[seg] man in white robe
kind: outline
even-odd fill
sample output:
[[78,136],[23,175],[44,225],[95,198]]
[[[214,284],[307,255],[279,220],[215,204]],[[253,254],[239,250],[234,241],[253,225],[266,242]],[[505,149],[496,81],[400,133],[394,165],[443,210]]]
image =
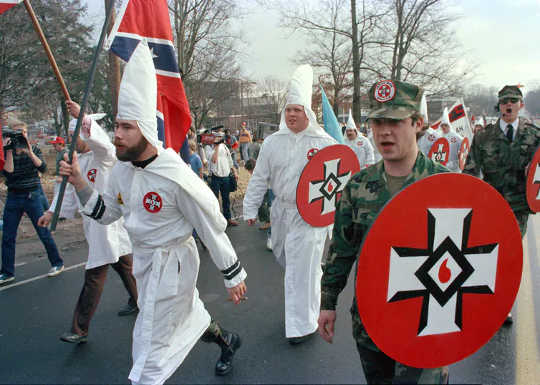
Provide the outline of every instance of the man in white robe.
[[[83,228],[89,247],[84,283],[75,308],[70,332],[64,333],[60,338],[63,342],[76,343],[87,343],[90,322],[99,303],[105,282],[109,265],[117,272],[130,296],[128,303],[118,314],[122,316],[133,314],[137,312],[137,291],[135,279],[132,273],[132,266],[133,262],[131,242],[120,220],[105,226],[83,215]],[[108,136],[102,129],[89,115],[84,116],[80,138],[76,139],[81,171],[88,181],[99,193],[103,193],[109,179],[110,171],[116,162],[115,149]],[[57,201],[56,194],[50,208],[38,221],[39,226],[48,226],[55,210]],[[68,207],[79,206],[79,202],[75,193],[71,193],[66,189],[63,202],[63,208],[66,203]],[[73,100],[66,102],[71,113],[76,119],[79,115],[80,107]]]
[[218,202],[211,190],[191,170],[172,149],[164,150],[157,136],[156,107],[157,91],[156,76],[151,54],[146,42],[141,39],[125,68],[120,88],[114,140],[118,161],[112,169],[110,179],[102,195],[88,186],[81,174],[76,155],[71,165],[61,161],[61,174],[68,176],[84,206],[82,212],[104,224],[112,223],[122,217],[133,246],[133,273],[137,281],[139,313],[133,332],[133,367],[128,378],[135,384],[162,384],[173,374],[199,339],[218,344],[222,350],[215,369],[216,375],[225,375],[232,370],[232,358],[241,344],[240,337],[221,328],[210,316],[199,297],[196,285],[200,260],[192,233],[194,228],[207,247],[214,262],[223,275],[225,284],[231,300],[238,305],[247,291],[244,282],[246,275],[225,232],[227,223],[220,211]]
[[278,262],[285,270],[284,288],[285,294],[285,326],[286,336],[291,344],[300,343],[316,331],[320,304],[320,280],[322,275],[321,262],[328,227],[313,227],[305,222],[299,214],[296,204],[296,190],[301,173],[313,153],[337,142],[318,125],[311,107],[313,73],[310,66],[304,64],[296,70],[290,82],[285,108],[282,112],[279,130],[265,139],[262,145],[253,174],[249,182],[243,203],[243,215],[250,225],[255,224],[258,210],[269,187],[275,196],[272,206],[271,215],[272,230],[271,239],[273,252]]
[[373,147],[368,139],[358,132],[355,122],[352,115],[352,111],[350,110],[345,132],[346,135],[344,144],[351,148],[355,153],[359,161],[361,170],[372,165],[375,163]]
[[459,152],[463,138],[463,137],[454,131],[448,117],[448,110],[445,108],[441,122],[440,127],[441,132],[441,136],[447,139],[449,144],[450,150],[449,159],[446,166],[450,171],[454,172],[461,173],[461,170],[459,166]]

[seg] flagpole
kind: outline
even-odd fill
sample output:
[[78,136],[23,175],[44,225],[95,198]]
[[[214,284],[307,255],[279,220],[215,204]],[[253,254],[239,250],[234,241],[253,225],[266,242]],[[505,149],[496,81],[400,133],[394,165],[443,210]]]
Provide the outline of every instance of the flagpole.
[[[85,92],[80,106],[80,110],[74,133],[73,133],[69,151],[69,163],[71,163],[73,158],[73,154],[75,150],[76,144],[79,134],[82,121],[96,71],[99,55],[102,49],[107,31],[107,27],[114,11],[114,0],[111,0],[108,9],[106,9],[106,17],[101,32],[98,44],[95,50],[86,85]],[[64,176],[61,183],[58,195],[56,208],[51,223],[50,230],[55,231],[64,195],[68,177]]]
[[70,100],[70,96],[64,81],[51,50],[42,30],[38,20],[34,12],[29,0],[23,0],[24,4],[29,15],[31,19],[35,30],[38,35],[46,53],[63,93],[66,100]]

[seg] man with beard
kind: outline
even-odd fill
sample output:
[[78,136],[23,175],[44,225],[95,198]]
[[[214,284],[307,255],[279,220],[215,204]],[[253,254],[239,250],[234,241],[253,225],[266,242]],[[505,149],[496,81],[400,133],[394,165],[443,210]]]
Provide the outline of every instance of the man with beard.
[[[491,185],[506,199],[513,211],[519,226],[522,237],[526,234],[528,217],[531,212],[528,205],[526,195],[526,184],[527,172],[531,161],[540,143],[540,132],[538,128],[519,117],[519,112],[524,106],[522,93],[518,86],[507,85],[498,92],[498,104],[495,109],[501,114],[495,124],[489,124],[474,136],[471,147],[463,172],[475,176],[483,175],[483,180]],[[509,325],[513,322],[511,314],[509,314],[505,323]]]
[[133,333],[133,367],[128,378],[135,384],[162,384],[173,374],[199,339],[218,344],[221,349],[221,354],[215,368],[216,375],[224,375],[232,371],[232,358],[242,342],[237,334],[222,329],[210,316],[199,297],[196,285],[199,267],[199,257],[192,233],[194,228],[208,248],[213,261],[222,273],[230,299],[238,305],[246,293],[245,279],[246,275],[225,232],[227,222],[220,213],[219,204],[212,192],[189,168],[172,149],[164,150],[157,136],[156,108],[157,92],[156,75],[151,53],[145,40],[141,40],[138,44],[125,68],[119,94],[118,113],[116,118],[114,143],[118,160],[111,172],[111,176],[103,194],[99,194],[86,183],[81,175],[76,155],[71,165],[61,162],[61,174],[68,176],[84,206],[82,212],[103,224],[110,224],[122,217],[133,246],[133,273],[137,281],[139,312]]
[[[137,288],[132,272],[133,259],[131,254],[132,246],[122,220],[117,221],[108,225],[102,225],[83,215],[83,228],[89,247],[84,283],[75,308],[70,331],[63,334],[60,338],[63,342],[74,343],[87,343],[90,323],[99,303],[106,279],[109,265],[117,272],[123,283],[130,297],[127,304],[117,315],[124,316],[137,313]],[[76,139],[77,151],[79,155],[78,159],[82,173],[88,181],[99,193],[103,193],[108,181],[111,169],[116,162],[115,149],[106,133],[90,116],[86,115],[83,120],[81,136]],[[55,210],[57,199],[57,193],[48,211],[39,219],[38,224],[43,227],[48,226]],[[78,118],[80,110],[79,105],[72,101],[66,101],[68,109],[73,117]],[[78,200],[75,193],[64,194],[64,202],[78,207]]]

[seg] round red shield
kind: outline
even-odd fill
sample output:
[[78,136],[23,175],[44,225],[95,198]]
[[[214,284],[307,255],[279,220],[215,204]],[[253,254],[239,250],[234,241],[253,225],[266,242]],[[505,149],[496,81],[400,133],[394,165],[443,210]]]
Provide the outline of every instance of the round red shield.
[[439,138],[433,144],[428,154],[428,158],[443,165],[446,165],[449,159],[450,151],[450,147],[447,138]]
[[510,206],[493,187],[479,179],[468,175],[451,173],[431,176],[411,185],[394,197],[379,214],[364,241],[358,262],[356,293],[359,314],[368,333],[378,347],[393,359],[410,366],[421,368],[432,368],[452,364],[472,354],[485,344],[499,329],[510,311],[518,291],[522,272],[523,253],[520,232]]
[[94,183],[97,173],[97,169],[93,168],[95,169],[90,169],[87,173],[87,177],[90,182]]
[[348,147],[344,145],[339,144],[326,147],[316,153],[306,165],[300,177],[296,192],[296,201],[298,210],[303,219],[309,224],[316,227],[323,227],[334,223],[334,214],[337,201],[341,197],[341,192],[352,175],[360,170],[359,162],[355,153]]
[[146,194],[145,194],[143,198],[143,205],[146,210],[151,213],[156,213],[160,211],[162,207],[162,199],[158,193],[154,192],[150,192]]
[[469,140],[466,136],[462,141],[458,154],[459,162],[459,166],[461,170],[463,170],[465,166],[468,154],[470,150],[470,145]]
[[530,164],[527,177],[527,182],[526,191],[527,201],[530,209],[534,212],[540,212],[540,148],[535,154]]

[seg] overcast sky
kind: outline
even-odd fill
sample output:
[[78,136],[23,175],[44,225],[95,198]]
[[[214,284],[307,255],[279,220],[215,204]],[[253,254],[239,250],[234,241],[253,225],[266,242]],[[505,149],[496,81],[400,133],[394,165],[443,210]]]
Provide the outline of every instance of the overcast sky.
[[[505,84],[523,83],[526,91],[533,86],[540,86],[540,0],[454,0],[449,2],[452,11],[462,16],[455,25],[456,36],[467,52],[465,60],[478,64],[474,82],[489,86],[501,87]],[[247,10],[249,16],[242,21],[242,27],[246,44],[246,55],[242,59],[242,67],[246,76],[256,79],[272,76],[286,80],[294,69],[291,59],[297,51],[305,48],[302,40],[279,28],[278,15],[266,10],[262,11],[253,7]],[[89,20],[97,24],[102,22],[104,11],[103,0],[82,0],[87,2],[89,9]],[[255,4],[254,0],[243,0],[248,4]]]

